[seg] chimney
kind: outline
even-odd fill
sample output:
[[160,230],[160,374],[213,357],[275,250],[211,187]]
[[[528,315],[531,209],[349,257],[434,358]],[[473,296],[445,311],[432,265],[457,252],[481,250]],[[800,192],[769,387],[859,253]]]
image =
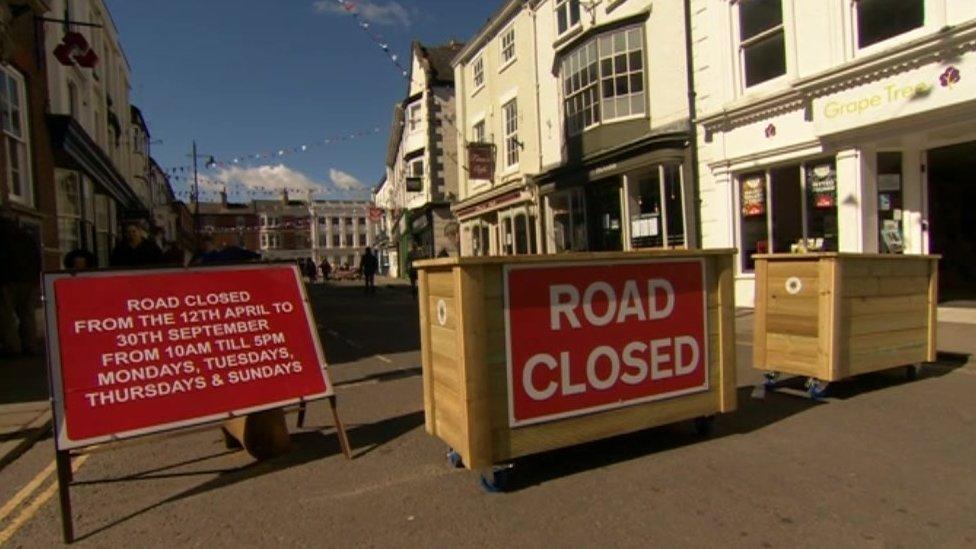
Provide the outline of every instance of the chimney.
[[220,193],[221,203],[222,207],[226,209],[228,204],[226,188],[220,191]]
[[288,188],[284,188],[281,195],[282,203],[283,204],[287,205],[289,202]]

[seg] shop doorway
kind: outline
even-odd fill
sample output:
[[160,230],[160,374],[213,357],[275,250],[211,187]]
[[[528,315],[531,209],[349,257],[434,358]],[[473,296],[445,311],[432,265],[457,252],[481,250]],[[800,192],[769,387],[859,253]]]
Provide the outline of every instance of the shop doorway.
[[928,150],[928,208],[930,253],[941,254],[939,282],[940,301],[976,300],[976,226],[969,208],[976,203],[976,141],[962,144]]
[[622,251],[622,246],[621,183],[618,177],[613,182],[603,181],[591,184],[587,189],[587,217],[590,221],[589,226],[589,250],[594,251]]

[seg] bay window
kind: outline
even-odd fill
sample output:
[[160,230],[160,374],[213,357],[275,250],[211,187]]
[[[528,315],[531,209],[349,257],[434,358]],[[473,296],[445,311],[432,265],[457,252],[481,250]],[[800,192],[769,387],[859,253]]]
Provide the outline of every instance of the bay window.
[[640,27],[631,27],[602,35],[584,44],[564,58],[561,65],[561,76],[564,99],[564,112],[567,134],[574,135],[599,124],[646,114],[646,107],[643,32]]
[[6,160],[7,187],[10,200],[28,206],[33,206],[34,201],[31,180],[31,164],[26,102],[26,90],[23,77],[11,68],[0,66],[0,118],[1,132]]

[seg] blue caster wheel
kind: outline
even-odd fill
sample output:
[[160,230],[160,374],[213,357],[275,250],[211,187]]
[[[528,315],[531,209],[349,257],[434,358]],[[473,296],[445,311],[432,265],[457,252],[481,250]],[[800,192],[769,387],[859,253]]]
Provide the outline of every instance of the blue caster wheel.
[[779,379],[780,375],[778,372],[765,372],[763,375],[763,384],[766,389],[774,387]]
[[822,400],[827,389],[828,383],[814,378],[809,378],[806,383],[807,393],[812,400]]
[[464,467],[463,463],[462,458],[459,453],[450,448],[447,454],[447,459],[450,466],[454,468],[459,469]]
[[480,476],[480,482],[481,486],[486,492],[493,493],[502,493],[508,491],[510,486],[512,466],[503,466],[501,467],[496,467],[489,471],[482,472]]
[[704,438],[710,437],[713,432],[715,416],[711,415],[707,416],[702,416],[694,419],[694,425],[697,435]]

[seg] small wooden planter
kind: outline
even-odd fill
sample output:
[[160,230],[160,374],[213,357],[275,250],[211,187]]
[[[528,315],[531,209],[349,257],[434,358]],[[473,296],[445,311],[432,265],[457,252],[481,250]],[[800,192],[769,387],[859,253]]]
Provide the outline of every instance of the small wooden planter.
[[[715,414],[734,410],[736,406],[735,327],[732,251],[681,251],[567,254],[555,256],[537,256],[439,259],[414,263],[418,270],[426,431],[454,448],[455,465],[458,459],[469,469],[489,469],[519,457],[699,417],[709,419]],[[691,258],[703,262],[706,297],[708,390],[520,427],[510,427],[504,276],[506,265],[568,264],[608,265],[637,260]]]
[[806,376],[811,396],[820,396],[828,383],[860,374],[908,365],[913,376],[921,363],[935,361],[936,355],[938,256],[828,253],[756,255],[756,300],[754,334],[754,367],[767,372],[767,384],[772,383],[778,373]]

